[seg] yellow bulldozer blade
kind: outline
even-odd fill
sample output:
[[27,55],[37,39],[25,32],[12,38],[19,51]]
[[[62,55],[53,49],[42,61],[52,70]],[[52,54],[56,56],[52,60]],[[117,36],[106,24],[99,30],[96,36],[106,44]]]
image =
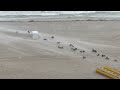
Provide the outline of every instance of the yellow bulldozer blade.
[[104,67],[98,68],[97,67],[96,72],[107,77],[111,79],[120,79],[120,72],[109,67],[105,66]]

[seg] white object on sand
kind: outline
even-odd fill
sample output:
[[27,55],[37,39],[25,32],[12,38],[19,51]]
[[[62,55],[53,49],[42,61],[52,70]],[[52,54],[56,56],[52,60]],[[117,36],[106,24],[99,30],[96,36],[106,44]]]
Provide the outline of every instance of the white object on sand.
[[40,37],[39,32],[37,31],[32,31],[31,34],[33,39],[39,39]]

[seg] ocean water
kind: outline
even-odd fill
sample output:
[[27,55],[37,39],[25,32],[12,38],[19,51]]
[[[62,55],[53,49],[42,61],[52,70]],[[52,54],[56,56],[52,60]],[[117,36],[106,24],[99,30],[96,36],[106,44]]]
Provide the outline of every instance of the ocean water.
[[61,15],[79,15],[85,13],[93,13],[97,11],[0,11],[0,16],[4,16],[15,15],[25,15],[29,16],[30,15],[34,15],[47,16]]
[[100,19],[100,18],[105,19],[109,19],[107,18],[111,19],[115,19],[120,18],[120,11],[0,11],[0,20],[6,19],[7,18],[8,20],[8,17],[11,21],[14,17],[14,19],[17,18],[29,18],[33,17],[36,18],[34,17],[49,18],[62,17],[66,18],[70,17],[68,18],[73,17],[77,17],[93,19],[93,18]]

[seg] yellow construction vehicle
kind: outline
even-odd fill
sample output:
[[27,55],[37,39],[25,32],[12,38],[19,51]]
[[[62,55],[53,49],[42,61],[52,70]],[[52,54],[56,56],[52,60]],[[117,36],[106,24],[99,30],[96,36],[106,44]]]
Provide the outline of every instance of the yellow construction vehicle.
[[111,79],[120,79],[120,72],[109,67],[105,66],[103,67],[98,68],[97,67],[96,72],[105,76]]

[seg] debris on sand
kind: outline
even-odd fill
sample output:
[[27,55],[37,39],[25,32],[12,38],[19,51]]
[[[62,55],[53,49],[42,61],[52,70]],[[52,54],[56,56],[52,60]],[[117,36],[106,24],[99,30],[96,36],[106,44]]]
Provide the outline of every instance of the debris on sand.
[[86,57],[84,56],[81,58],[86,59]]
[[53,39],[54,37],[55,36],[50,37]]
[[105,57],[105,55],[102,55],[102,57]]
[[119,60],[114,60],[116,62]]
[[84,49],[82,52],[85,53]]
[[84,53],[86,52],[83,50],[79,52]]
[[104,59],[109,60],[109,58],[107,57]]
[[84,51],[79,51],[82,53]]
[[63,49],[63,46],[58,46],[58,48]]
[[69,44],[70,47],[75,47],[71,44]]
[[48,39],[44,39],[42,40],[46,40]]
[[98,51],[93,49],[92,48],[92,52],[96,52],[95,53]]
[[57,42],[57,44],[60,44],[60,42]]
[[78,49],[75,47],[70,48],[74,51],[76,51]]

